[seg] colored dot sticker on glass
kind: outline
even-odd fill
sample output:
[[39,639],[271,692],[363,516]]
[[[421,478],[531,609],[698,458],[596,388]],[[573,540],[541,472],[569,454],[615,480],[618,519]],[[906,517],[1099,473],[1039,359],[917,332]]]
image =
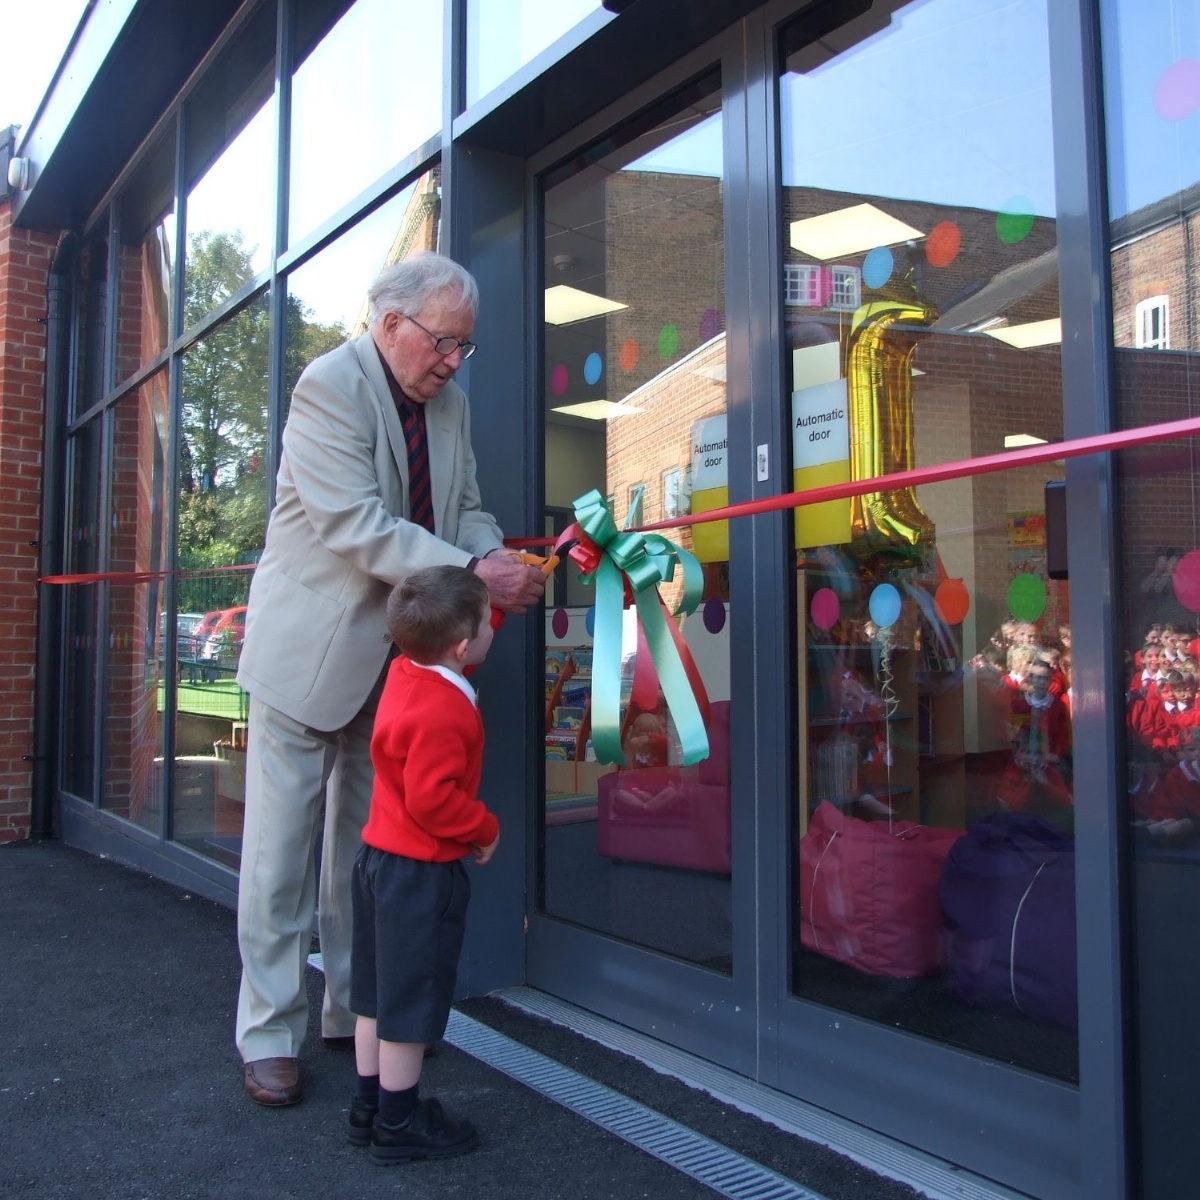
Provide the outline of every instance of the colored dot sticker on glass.
[[595,632],[595,622],[596,610],[594,605],[588,608],[585,615],[585,629],[588,636],[594,638]]
[[872,248],[865,256],[862,267],[862,279],[867,286],[873,289],[878,289],[884,286],[891,277],[894,269],[894,256],[890,248],[883,246]]
[[563,364],[558,364],[552,371],[550,383],[552,392],[557,396],[562,396],[567,389],[569,381],[569,375],[567,367]]
[[937,588],[934,595],[935,610],[942,621],[949,625],[960,624],[965,618],[970,608],[970,596],[967,588],[961,579],[945,579]]
[[633,339],[627,339],[621,346],[618,359],[621,370],[626,373],[630,373],[636,369],[640,355],[639,343]]
[[1007,244],[1016,244],[1023,240],[1032,230],[1034,219],[1031,200],[1024,196],[1015,196],[1008,201],[996,216],[996,229],[998,238]]
[[724,628],[726,621],[726,612],[724,602],[714,597],[706,602],[702,611],[703,623],[707,631],[711,634],[717,634]]
[[551,626],[554,636],[560,640],[566,637],[569,626],[569,618],[568,614],[564,608],[559,607],[555,609],[552,617]]
[[673,324],[665,324],[661,329],[658,340],[658,350],[661,358],[670,360],[676,353],[679,346],[679,334],[677,326]]
[[895,586],[889,583],[883,583],[875,587],[870,596],[868,605],[871,618],[880,628],[888,628],[895,624],[901,613],[901,596]]
[[720,311],[715,308],[709,308],[701,316],[699,328],[699,338],[702,343],[711,340],[721,333],[724,327],[723,317]]
[[599,353],[591,352],[585,360],[583,371],[585,382],[589,385],[595,385],[602,375],[602,359]]
[[827,587],[823,587],[814,592],[810,602],[810,614],[814,625],[823,630],[829,630],[836,624],[840,616],[840,601],[835,591]]
[[926,257],[931,266],[941,268],[950,265],[957,256],[961,247],[962,236],[961,231],[954,221],[943,221],[934,226],[926,240]]
[[1154,89],[1153,102],[1155,110],[1162,119],[1169,121],[1181,121],[1200,108],[1200,59],[1182,58],[1173,63],[1164,70]]
[[1193,550],[1179,559],[1173,572],[1172,581],[1175,594],[1179,601],[1188,611],[1200,613],[1200,550]]
[[1047,593],[1045,582],[1038,576],[1028,573],[1017,574],[1009,585],[1007,592],[1007,603],[1011,616],[1018,621],[1034,622],[1041,618],[1046,609]]

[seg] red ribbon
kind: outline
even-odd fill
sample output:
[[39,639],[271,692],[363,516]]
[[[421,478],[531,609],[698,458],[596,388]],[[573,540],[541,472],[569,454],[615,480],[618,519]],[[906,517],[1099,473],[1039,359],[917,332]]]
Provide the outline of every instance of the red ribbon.
[[[682,527],[782,510],[876,492],[890,491],[1101,453],[1109,453],[1158,442],[1200,435],[1200,418],[1195,417],[1143,427],[1036,446],[833,485],[742,502],[697,514],[675,517],[637,527],[635,533]],[[65,584],[107,581],[144,582],[172,575],[199,575],[213,571],[254,569],[253,564],[185,571],[125,572],[40,577],[38,583]],[[505,539],[505,545],[514,548],[536,548],[576,541],[569,555],[588,574],[596,565],[577,525],[573,525],[557,538]]]

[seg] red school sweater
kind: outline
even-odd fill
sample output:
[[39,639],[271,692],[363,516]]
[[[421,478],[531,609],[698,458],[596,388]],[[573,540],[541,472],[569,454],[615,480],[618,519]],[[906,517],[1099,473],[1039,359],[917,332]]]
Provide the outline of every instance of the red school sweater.
[[391,663],[377,712],[370,751],[376,774],[369,817],[362,834],[364,843],[392,853],[421,861],[450,862],[470,854],[472,844],[488,846],[500,833],[497,819],[477,797],[482,770],[484,736],[481,718],[475,705],[453,682],[400,656]]

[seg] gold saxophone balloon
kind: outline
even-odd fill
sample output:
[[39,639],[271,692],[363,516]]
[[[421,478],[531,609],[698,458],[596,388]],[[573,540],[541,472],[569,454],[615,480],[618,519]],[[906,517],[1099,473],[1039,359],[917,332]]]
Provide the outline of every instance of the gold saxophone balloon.
[[[919,302],[886,299],[865,304],[856,311],[848,337],[846,374],[849,399],[851,478],[857,480],[913,469],[915,462],[911,361],[919,338],[926,332],[937,314]],[[910,488],[870,493],[852,499],[851,520],[853,541],[875,546],[898,543],[912,547],[933,542],[934,526]]]

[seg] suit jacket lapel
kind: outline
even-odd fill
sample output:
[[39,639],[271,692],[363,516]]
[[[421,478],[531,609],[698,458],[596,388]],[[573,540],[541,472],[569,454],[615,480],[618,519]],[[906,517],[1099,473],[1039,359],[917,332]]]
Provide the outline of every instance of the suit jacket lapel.
[[407,451],[403,430],[372,335],[368,332],[360,337],[356,344],[356,350],[364,371],[382,411],[386,431],[398,472],[402,480],[406,495],[408,490],[408,474]]
[[455,463],[455,432],[447,392],[456,386],[450,381],[440,394],[425,404],[426,430],[430,466],[431,495],[435,519],[435,526],[440,532],[446,525],[448,499],[450,494]]

